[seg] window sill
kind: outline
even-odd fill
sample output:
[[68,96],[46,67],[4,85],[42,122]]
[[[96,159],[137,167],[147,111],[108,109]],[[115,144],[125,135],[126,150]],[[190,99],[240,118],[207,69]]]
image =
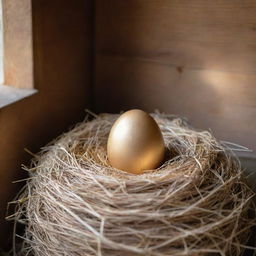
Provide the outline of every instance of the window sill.
[[22,89],[16,88],[9,86],[4,85],[0,85],[0,108],[2,108],[6,106],[22,99],[32,95],[36,93],[37,91],[38,90],[32,89]]

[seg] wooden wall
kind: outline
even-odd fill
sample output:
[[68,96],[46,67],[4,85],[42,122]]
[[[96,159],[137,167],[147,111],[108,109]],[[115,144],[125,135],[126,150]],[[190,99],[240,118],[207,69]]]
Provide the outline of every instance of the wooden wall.
[[94,95],[96,111],[114,112],[136,107],[151,111],[158,109],[162,111],[187,117],[194,126],[201,128],[211,128],[217,137],[223,139],[242,144],[256,150],[256,23],[256,2],[252,0],[214,0],[131,0],[127,1],[121,0],[96,0],[95,37],[96,47],[95,52]]
[[[20,165],[30,158],[24,151],[25,147],[34,152],[38,151],[40,147],[78,121],[83,119],[84,115],[84,108],[90,107],[91,73],[92,51],[92,6],[90,0],[78,0],[74,1],[64,0],[35,0],[33,4],[34,63],[35,67],[34,80],[38,93],[26,99],[4,108],[0,109],[0,203],[0,248],[6,246],[10,242],[11,224],[6,222],[4,219],[6,212],[6,205],[8,201],[12,200],[19,186],[11,183],[13,181],[23,177],[25,173],[21,172]],[[20,36],[16,33],[17,41]]]

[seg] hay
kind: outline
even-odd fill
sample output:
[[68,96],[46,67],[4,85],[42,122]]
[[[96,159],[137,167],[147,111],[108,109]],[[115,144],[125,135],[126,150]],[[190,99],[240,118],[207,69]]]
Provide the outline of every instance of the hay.
[[18,198],[18,207],[14,219],[26,225],[24,237],[22,255],[51,256],[69,255],[100,256],[118,256],[145,255],[149,256],[208,255],[241,255],[247,243],[251,227],[256,223],[248,217],[248,210],[254,206],[252,199],[253,193],[244,182],[239,162],[230,156],[230,152],[207,131],[199,132],[190,128],[180,119],[157,113],[152,115],[162,130],[167,150],[166,159],[162,166],[156,170],[139,175],[128,174],[110,167],[106,155],[106,143],[111,126],[119,115],[102,114],[90,122],[83,122],[44,148],[35,158],[29,171],[30,175],[25,188]]

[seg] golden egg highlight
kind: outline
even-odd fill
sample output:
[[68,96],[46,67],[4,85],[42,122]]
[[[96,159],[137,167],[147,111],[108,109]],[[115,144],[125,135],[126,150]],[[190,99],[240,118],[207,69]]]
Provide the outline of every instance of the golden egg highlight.
[[159,127],[155,120],[148,114],[141,110],[135,109],[126,112],[117,119],[111,129],[107,144],[107,152],[109,161],[112,166],[118,169],[135,174],[140,174],[147,170],[151,170],[157,168],[161,163],[164,157],[165,150],[163,137]]

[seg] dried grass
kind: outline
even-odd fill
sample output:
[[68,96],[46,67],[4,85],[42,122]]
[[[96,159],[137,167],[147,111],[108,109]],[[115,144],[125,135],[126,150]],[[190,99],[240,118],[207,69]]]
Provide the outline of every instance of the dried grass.
[[139,175],[133,175],[115,169],[109,166],[106,151],[106,144],[110,128],[119,115],[103,114],[89,122],[83,122],[45,147],[34,159],[31,167],[26,169],[31,175],[17,201],[17,211],[12,217],[26,226],[23,243],[22,255],[51,256],[69,255],[73,256],[116,256],[145,255],[149,256],[212,255],[241,255],[247,243],[251,228],[256,222],[248,217],[249,208],[254,207],[252,198],[254,195],[244,181],[239,161],[232,157],[227,147],[218,142],[208,131],[199,132],[192,129],[182,119],[156,113],[153,116],[162,130],[167,150],[165,162],[159,169]]

